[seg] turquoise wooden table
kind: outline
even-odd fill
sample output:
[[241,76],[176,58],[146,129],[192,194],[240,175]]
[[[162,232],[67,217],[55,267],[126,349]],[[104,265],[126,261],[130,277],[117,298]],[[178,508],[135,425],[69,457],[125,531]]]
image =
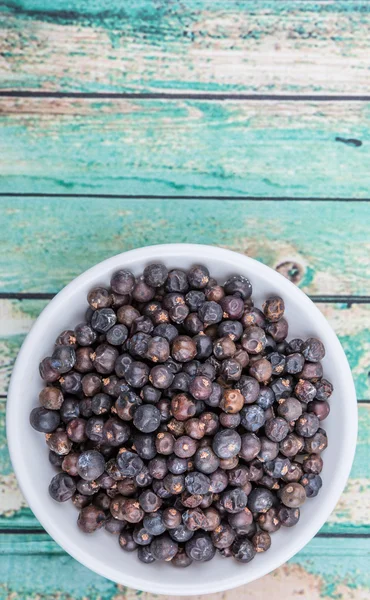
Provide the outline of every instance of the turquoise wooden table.
[[5,435],[6,392],[14,358],[33,321],[54,294],[82,270],[118,252],[143,245],[175,241],[213,244],[241,251],[280,271],[310,295],[336,330],[350,361],[358,397],[359,434],[357,451],[349,482],[334,512],[318,535],[286,565],[255,583],[212,598],[293,600],[298,598],[360,600],[370,597],[370,381],[369,374],[370,356],[370,62],[369,45],[370,3],[365,1],[193,0],[178,2],[163,0],[5,0],[0,5],[0,480],[0,599],[77,600],[127,600],[139,594],[150,600],[154,597],[117,586],[80,566],[49,538],[22,499],[9,459]]

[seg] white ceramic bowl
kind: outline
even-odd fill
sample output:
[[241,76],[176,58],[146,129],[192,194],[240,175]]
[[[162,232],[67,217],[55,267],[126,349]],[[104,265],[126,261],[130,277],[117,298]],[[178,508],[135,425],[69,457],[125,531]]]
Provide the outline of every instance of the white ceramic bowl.
[[[37,320],[22,347],[14,368],[9,391],[7,414],[8,441],[12,463],[20,486],[33,512],[46,530],[64,550],[90,569],[120,584],[154,593],[180,595],[206,594],[221,591],[245,584],[274,570],[289,559],[311,540],[324,523],[334,508],[346,483],[354,456],[357,430],[357,411],[355,390],[350,370],[343,350],[335,334],[323,316],[305,294],[277,272],[245,256],[215,247],[185,244],[171,244],[142,248],[117,255],[91,268],[66,286],[48,305]],[[38,365],[42,358],[51,353],[54,340],[61,330],[71,328],[83,319],[86,308],[86,294],[96,284],[108,284],[112,273],[120,267],[130,268],[137,275],[152,261],[165,263],[168,268],[178,267],[187,269],[194,263],[203,262],[221,283],[231,274],[241,274],[249,277],[253,285],[253,298],[259,307],[267,295],[275,292],[284,298],[290,329],[288,338],[318,336],[325,345],[324,374],[334,383],[334,392],[331,400],[332,412],[324,424],[329,436],[329,447],[324,451],[323,486],[319,495],[308,501],[301,510],[301,519],[293,529],[282,529],[273,535],[271,549],[246,565],[217,557],[208,563],[194,564],[183,570],[164,564],[145,565],[139,562],[136,555],[122,552],[115,537],[102,530],[90,536],[82,533],[76,526],[77,511],[70,501],[59,505],[48,496],[48,485],[55,472],[48,460],[44,437],[32,429],[29,423],[29,413],[38,403],[38,394],[42,386],[38,371]]]

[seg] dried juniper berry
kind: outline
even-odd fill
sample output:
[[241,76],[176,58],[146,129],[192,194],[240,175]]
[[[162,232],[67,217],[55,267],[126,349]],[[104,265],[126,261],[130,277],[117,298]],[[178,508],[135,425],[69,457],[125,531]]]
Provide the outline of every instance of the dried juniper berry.
[[265,433],[268,438],[274,442],[280,442],[288,435],[289,431],[289,426],[286,420],[280,417],[276,417],[268,420],[265,424]]
[[44,433],[50,433],[56,430],[60,422],[60,418],[59,413],[55,410],[49,410],[45,408],[39,407],[33,409],[30,414],[30,424],[36,431]]
[[285,418],[288,422],[295,421],[302,415],[302,406],[300,402],[296,398],[292,397],[286,398],[281,398],[278,405],[277,412],[279,416]]
[[244,404],[253,404],[257,399],[259,395],[260,391],[260,385],[255,378],[243,375],[240,379],[235,385],[236,388],[240,390],[244,398]]
[[249,299],[252,294],[252,286],[250,281],[246,277],[239,275],[235,275],[228,278],[224,285],[224,289],[227,294],[234,295],[238,295],[245,300]]
[[319,421],[326,419],[330,412],[330,406],[328,402],[327,401],[313,400],[308,406],[307,411],[313,413],[318,417]]
[[49,486],[49,493],[52,498],[58,502],[64,502],[68,500],[72,497],[76,490],[75,482],[68,474],[64,473],[59,473],[53,477]]
[[213,439],[212,446],[213,450],[218,457],[222,459],[226,459],[231,458],[237,455],[241,448],[241,440],[240,436],[236,431],[229,429],[225,429],[216,433]]
[[309,454],[304,460],[302,465],[304,473],[309,474],[314,474],[316,475],[321,473],[323,466],[323,461],[320,455],[316,454]]
[[249,375],[253,377],[260,383],[264,383],[269,381],[271,377],[272,373],[272,368],[271,364],[266,358],[260,358],[252,364],[249,369]]
[[157,560],[162,560],[169,561],[174,558],[178,551],[178,545],[176,541],[171,538],[168,534],[164,534],[154,538],[150,546],[150,550],[153,557]]
[[308,412],[302,414],[296,422],[295,427],[296,430],[299,435],[305,438],[310,438],[316,433],[320,426],[320,422],[317,416],[313,413],[306,413]]
[[284,301],[281,297],[277,296],[270,296],[263,305],[263,309],[266,319],[270,322],[276,322],[281,319],[284,313],[285,308]]
[[165,288],[167,292],[172,293],[184,293],[189,289],[188,278],[186,272],[182,270],[178,269],[174,269],[169,272],[165,284]]
[[[300,481],[301,487],[303,487],[306,497],[311,498],[317,496],[322,486],[322,480],[319,474],[309,473],[303,476]],[[300,484],[295,484],[298,485]]]
[[162,390],[169,388],[172,383],[174,379],[174,375],[168,365],[162,364],[163,365],[158,365],[154,367],[150,370],[149,379],[150,383],[156,388]]
[[241,447],[239,451],[239,456],[243,459],[248,462],[252,460],[259,454],[261,447],[261,443],[259,438],[253,433],[247,433],[242,435],[241,436]]
[[257,554],[258,553],[264,552],[266,551],[270,548],[271,544],[271,538],[268,532],[264,531],[258,531],[252,538],[252,543]]
[[265,421],[265,414],[263,409],[259,406],[254,404],[255,405],[248,405],[243,407],[241,411],[241,423],[244,428],[248,431],[252,432],[256,432],[264,425]]
[[235,429],[236,428],[240,425],[241,421],[241,417],[240,413],[230,414],[223,412],[222,412],[219,417],[219,421],[221,426],[227,428],[231,428]]
[[171,562],[172,565],[178,568],[185,568],[191,565],[192,563],[192,559],[186,554],[185,549],[180,548],[177,553],[173,558]]
[[79,528],[85,533],[92,533],[97,530],[101,528],[104,524],[106,520],[106,516],[104,511],[93,505],[89,505],[81,509],[77,522]]
[[197,445],[196,441],[188,436],[180,436],[176,441],[174,447],[174,452],[178,457],[183,458],[188,458],[194,455],[197,449]]
[[313,436],[304,439],[304,448],[305,452],[310,453],[320,453],[327,447],[328,443],[326,432],[320,428]]
[[144,280],[146,284],[152,287],[157,288],[162,286],[166,281],[168,275],[168,271],[164,264],[158,263],[153,263],[145,267],[143,274]]
[[305,379],[310,381],[314,383],[318,382],[323,376],[323,368],[320,362],[313,363],[315,362],[306,362],[299,376],[301,379]]
[[221,299],[220,304],[222,308],[224,318],[231,319],[240,319],[244,311],[244,304],[243,300],[240,296],[232,295],[228,295]]
[[145,545],[143,546],[139,546],[137,549],[137,555],[139,560],[145,564],[150,564],[154,562],[156,560],[152,554],[149,546]]
[[239,562],[246,563],[250,562],[254,558],[256,551],[251,541],[246,537],[242,536],[237,538],[234,542],[232,546],[232,554],[235,559]]
[[271,533],[273,533],[279,530],[281,526],[278,510],[276,507],[272,507],[264,513],[258,514],[257,522],[260,528],[264,531]]
[[206,562],[210,560],[214,557],[216,550],[212,542],[211,538],[209,534],[204,532],[197,532],[191,539],[186,542],[185,547],[186,554],[193,560],[199,562]]
[[196,265],[191,267],[187,275],[189,284],[191,288],[196,289],[201,289],[205,288],[208,284],[210,279],[210,275],[208,270],[206,266],[202,265]]
[[166,455],[172,455],[175,443],[175,438],[171,433],[167,431],[168,432],[161,432],[156,435],[155,442],[156,449],[159,454]]
[[117,466],[122,475],[126,477],[134,477],[139,474],[142,469],[144,464],[142,459],[135,453],[125,449],[126,448],[121,448],[117,456]]
[[267,386],[261,386],[259,390],[259,393],[255,403],[264,410],[266,410],[274,404],[275,400],[275,395],[271,387]]
[[294,433],[290,433],[279,443],[279,449],[282,454],[287,457],[293,458],[294,457],[301,452],[304,446],[304,439],[300,436]]
[[196,343],[188,336],[184,336],[180,335],[173,340],[171,351],[171,355],[173,359],[181,363],[185,363],[190,361],[195,358],[197,352]]
[[282,505],[278,511],[278,516],[280,524],[284,527],[291,527],[297,524],[299,520],[300,516],[300,512],[299,508],[291,508]]

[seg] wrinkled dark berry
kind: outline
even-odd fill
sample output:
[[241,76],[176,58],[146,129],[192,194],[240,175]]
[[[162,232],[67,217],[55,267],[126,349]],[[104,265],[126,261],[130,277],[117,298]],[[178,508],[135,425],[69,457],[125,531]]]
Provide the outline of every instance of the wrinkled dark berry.
[[282,488],[279,495],[281,502],[286,506],[290,508],[297,508],[303,505],[306,499],[306,493],[304,487],[298,483],[294,482],[289,483]]
[[185,545],[185,549],[186,553],[192,560],[200,562],[206,562],[210,560],[214,557],[216,550],[212,542],[210,535],[206,533],[202,532],[197,532],[191,539],[187,541]]
[[266,351],[274,351],[277,343],[279,343],[285,340],[288,334],[289,328],[288,322],[285,318],[281,318],[278,322],[268,323],[265,329],[267,335],[268,343],[266,347]]
[[252,286],[250,282],[247,278],[240,275],[236,275],[228,278],[224,285],[224,289],[227,294],[234,295],[240,295],[246,301],[252,294]]
[[281,526],[279,515],[277,508],[273,507],[263,513],[258,515],[257,521],[259,526],[261,529],[270,533],[273,533],[279,530]]
[[285,506],[281,506],[278,512],[278,517],[280,522],[282,526],[287,527],[291,527],[295,525],[299,520],[300,516],[300,512],[299,508],[290,508]]
[[258,487],[254,488],[248,497],[248,508],[253,512],[264,513],[268,511],[272,507],[274,503],[274,497],[271,491],[262,487]]
[[232,414],[239,413],[244,405],[244,398],[242,394],[239,390],[229,389],[224,391],[223,397],[220,403],[220,407],[224,412]]
[[178,269],[174,269],[169,271],[167,279],[165,283],[165,287],[167,292],[172,293],[185,293],[188,289],[189,285],[188,282],[188,278],[186,272],[182,270]]
[[161,560],[170,561],[177,554],[178,550],[178,544],[167,533],[158,537],[155,537],[150,546],[150,550],[153,557],[157,560]]
[[302,414],[302,406],[300,402],[296,398],[292,397],[287,397],[289,398],[279,400],[279,405],[277,409],[278,415],[284,418],[289,422],[292,421],[296,421]]
[[227,459],[236,456],[239,452],[241,448],[241,440],[240,435],[235,431],[230,429],[226,429],[216,433],[213,439],[212,446],[213,450],[218,457],[222,459]]
[[199,309],[198,313],[200,318],[205,325],[206,326],[213,324],[220,323],[223,317],[223,313],[222,309],[220,305],[213,301],[205,301]]
[[92,533],[97,530],[101,528],[104,524],[106,520],[106,516],[104,511],[93,505],[88,505],[82,509],[79,515],[77,523],[79,528],[85,533]]
[[222,505],[228,513],[237,513],[243,510],[247,505],[248,497],[242,489],[238,488],[236,488],[223,492],[221,496],[221,503]]
[[289,431],[289,426],[286,420],[280,417],[276,417],[268,420],[265,424],[265,433],[268,438],[274,442],[280,442],[288,435]]
[[32,410],[30,414],[30,423],[33,428],[37,431],[45,433],[50,433],[56,430],[60,422],[60,417],[58,412],[54,410],[48,410],[44,408],[39,407]]
[[260,531],[255,534],[252,538],[252,543],[257,554],[258,553],[264,552],[266,551],[270,548],[271,544],[271,538],[268,532],[264,531]]
[[250,562],[254,558],[256,551],[251,541],[246,537],[238,537],[234,542],[232,546],[232,554],[235,559],[239,562],[246,563]]
[[261,447],[261,443],[259,438],[255,434],[251,433],[246,433],[241,436],[241,447],[239,453],[240,457],[249,462],[257,456],[260,451]]
[[301,452],[304,446],[304,442],[303,438],[294,433],[290,433],[280,442],[279,447],[280,451],[284,456],[289,457],[294,457]]
[[333,385],[327,380],[323,378],[320,381],[315,384],[316,390],[316,399],[320,401],[326,401],[331,395],[333,391]]
[[306,362],[299,376],[302,380],[303,379],[311,381],[315,383],[322,378],[323,372],[323,368],[321,362],[312,363],[314,362]]
[[274,393],[270,386],[261,386],[259,390],[259,393],[257,398],[255,402],[258,406],[264,410],[266,410],[274,404],[276,398]]
[[122,448],[117,457],[117,466],[121,473],[126,477],[134,477],[139,474],[143,467],[143,462],[141,458],[136,454]]
[[74,332],[77,344],[80,346],[85,347],[91,346],[95,342],[97,338],[97,334],[95,330],[89,324],[85,323],[79,323],[75,328]]
[[196,289],[201,289],[205,288],[208,284],[210,279],[210,275],[208,269],[203,265],[196,265],[191,267],[187,275],[189,284],[191,288]]
[[305,452],[312,453],[321,453],[327,446],[328,442],[327,438],[326,433],[323,429],[319,429],[312,437],[305,438],[304,443],[304,448]]
[[249,405],[243,407],[241,411],[241,424],[247,431],[254,432],[258,431],[265,423],[265,414],[263,409],[257,405]]
[[276,322],[281,319],[284,313],[285,307],[284,302],[282,298],[278,296],[272,296],[266,300],[266,301],[263,305],[263,309],[266,319],[271,322]]
[[309,438],[313,436],[317,431],[320,425],[320,422],[317,416],[313,413],[303,413],[301,417],[296,421],[295,428],[299,435],[305,438]]
[[[310,473],[304,475],[300,481],[301,487],[304,489],[306,497],[311,498],[317,496],[322,486],[322,480],[319,474]],[[294,485],[299,485],[298,483]]]
[[240,363],[234,358],[229,358],[231,359],[226,359],[222,361],[221,366],[220,373],[223,378],[228,382],[233,381],[238,381],[242,374],[242,367]]
[[279,444],[264,436],[259,438],[260,444],[260,450],[258,454],[259,460],[264,463],[275,459],[279,452]]
[[194,455],[197,449],[197,445],[195,440],[194,440],[188,436],[180,436],[176,441],[174,447],[174,452],[178,457],[183,458],[188,458]]
[[73,479],[68,474],[64,473],[59,473],[54,476],[49,486],[49,493],[52,498],[58,502],[64,502],[70,499],[76,491],[76,487]]
[[315,397],[317,392],[316,388],[309,380],[300,379],[296,385],[294,391],[295,395],[301,402],[308,403],[312,401]]
[[307,410],[313,413],[318,417],[319,421],[326,419],[330,412],[330,407],[329,403],[325,401],[315,400],[309,403]]
[[324,346],[321,341],[316,338],[309,338],[304,342],[302,346],[301,351],[304,357],[310,362],[320,362],[324,358],[325,354],[325,350]]
[[264,358],[260,358],[250,366],[249,372],[250,376],[254,377],[259,383],[263,383],[268,382],[271,377],[272,373],[272,368],[271,364],[268,360]]

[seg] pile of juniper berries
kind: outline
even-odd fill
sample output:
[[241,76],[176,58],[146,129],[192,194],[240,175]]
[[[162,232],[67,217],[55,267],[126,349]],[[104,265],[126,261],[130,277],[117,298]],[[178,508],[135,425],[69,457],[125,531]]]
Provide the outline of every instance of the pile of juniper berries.
[[234,274],[221,287],[202,264],[194,266],[187,272],[176,268],[170,271],[162,264],[149,264],[139,278],[124,268],[113,274],[109,288],[98,287],[90,290],[85,322],[58,335],[52,355],[40,363],[40,375],[46,383],[39,396],[40,406],[31,410],[30,421],[35,430],[45,433],[50,462],[58,469],[49,486],[50,497],[59,502],[71,500],[79,511],[78,527],[87,534],[103,527],[116,536],[123,551],[138,551],[138,558],[146,564],[163,559],[178,567],[187,567],[194,561],[208,561],[217,553],[246,563],[271,546],[270,533],[297,524],[304,501],[317,495],[321,487],[322,452],[327,446],[327,435],[320,425],[330,412],[328,401],[334,387],[324,378],[321,361],[326,353],[323,344],[316,338],[288,340],[288,323],[284,316],[284,300],[276,295],[267,298],[261,310],[253,306],[251,282],[245,277]]

